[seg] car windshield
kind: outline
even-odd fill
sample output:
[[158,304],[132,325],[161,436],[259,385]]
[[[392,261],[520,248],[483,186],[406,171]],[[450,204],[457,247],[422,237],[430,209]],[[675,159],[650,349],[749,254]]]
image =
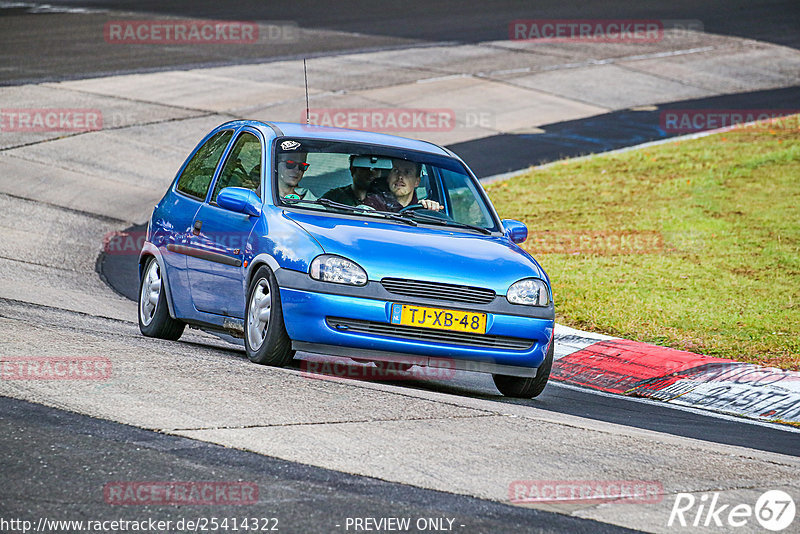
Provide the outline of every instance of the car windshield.
[[284,138],[277,141],[274,180],[276,202],[280,205],[301,209],[318,210],[348,214],[361,217],[381,217],[414,225],[423,224],[448,226],[486,233],[498,230],[496,218],[483,190],[460,162],[453,158],[383,146],[329,141]]

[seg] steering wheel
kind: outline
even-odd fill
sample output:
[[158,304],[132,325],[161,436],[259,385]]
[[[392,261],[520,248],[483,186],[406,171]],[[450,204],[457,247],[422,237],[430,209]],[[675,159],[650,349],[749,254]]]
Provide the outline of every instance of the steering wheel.
[[407,211],[411,211],[421,209],[426,209],[420,204],[411,204],[407,206],[400,209],[398,213],[403,213]]
[[443,211],[438,211],[429,209],[420,204],[411,204],[401,209],[398,213],[401,214],[408,211],[419,211],[424,212],[425,215],[447,220],[452,220],[452,218],[442,210]]

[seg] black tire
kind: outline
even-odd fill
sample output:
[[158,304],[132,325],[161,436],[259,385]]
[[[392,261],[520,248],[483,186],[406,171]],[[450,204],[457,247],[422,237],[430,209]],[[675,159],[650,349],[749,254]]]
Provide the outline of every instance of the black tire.
[[[283,316],[277,280],[271,270],[265,266],[260,266],[256,272],[248,288],[245,312],[245,347],[248,358],[254,363],[282,367],[287,365],[292,360],[294,352],[291,348],[291,341],[286,331]],[[269,304],[269,316],[262,328],[259,310],[264,311],[267,303]]]
[[542,364],[538,369],[536,376],[530,378],[493,374],[493,380],[497,388],[504,396],[518,398],[524,398],[528,399],[536,397],[542,393],[548,381],[552,366],[554,355],[554,340],[550,345],[547,355]]
[[[150,257],[147,261],[140,277],[139,284],[138,323],[141,333],[148,337],[170,340],[178,340],[184,331],[186,323],[172,318],[169,313],[162,273],[159,265],[154,257]],[[157,300],[154,308],[150,297],[156,292],[152,289],[145,294],[145,280],[152,279],[153,274],[158,277],[158,289]]]

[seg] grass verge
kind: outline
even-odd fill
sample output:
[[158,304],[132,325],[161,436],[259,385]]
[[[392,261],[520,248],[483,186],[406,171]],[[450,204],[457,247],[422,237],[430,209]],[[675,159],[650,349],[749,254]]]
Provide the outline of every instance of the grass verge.
[[795,370],[800,370],[800,130],[793,119],[794,129],[739,129],[724,133],[578,161],[567,161],[486,187],[501,217],[523,220],[529,227],[529,239],[522,245],[536,257],[548,273],[553,284],[558,322],[569,326],[719,357]]

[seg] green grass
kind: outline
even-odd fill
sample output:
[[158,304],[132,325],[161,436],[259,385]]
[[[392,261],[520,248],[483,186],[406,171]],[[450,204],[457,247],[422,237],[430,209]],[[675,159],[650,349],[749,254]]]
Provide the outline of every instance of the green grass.
[[618,154],[562,162],[486,188],[502,217],[522,220],[529,226],[529,238],[523,246],[537,258],[552,279],[558,322],[565,325],[704,354],[795,370],[800,370],[800,129],[740,130]]

